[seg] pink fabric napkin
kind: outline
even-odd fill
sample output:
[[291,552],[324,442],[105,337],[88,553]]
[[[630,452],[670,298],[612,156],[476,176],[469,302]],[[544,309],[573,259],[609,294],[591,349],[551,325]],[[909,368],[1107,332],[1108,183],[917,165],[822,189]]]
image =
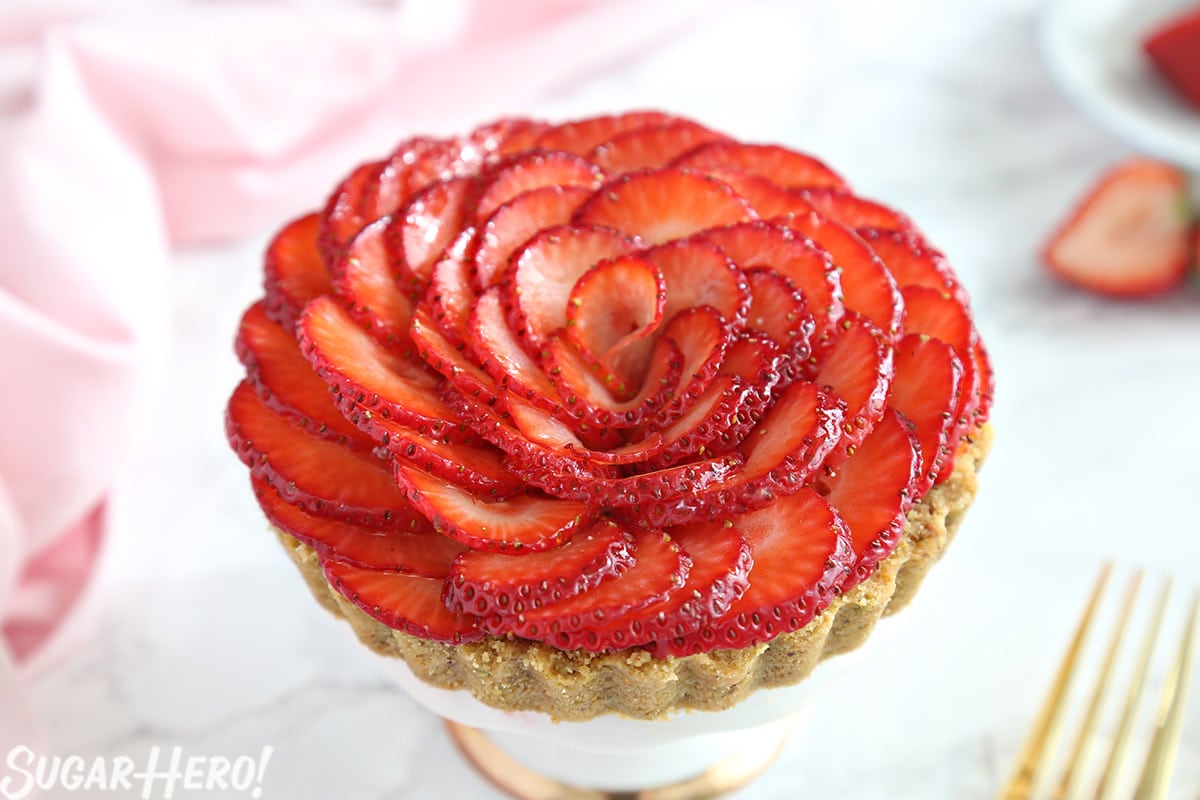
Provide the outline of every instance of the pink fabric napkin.
[[152,402],[167,338],[167,273],[173,247],[258,233],[311,205],[348,167],[413,132],[446,132],[526,108],[568,82],[601,70],[623,53],[641,49],[685,23],[698,6],[633,0],[405,0],[401,2],[124,2],[101,4],[53,0],[31,8],[0,8],[0,402],[0,756],[34,736],[18,683],[22,670],[76,603],[97,559],[105,532],[105,502],[141,404]]

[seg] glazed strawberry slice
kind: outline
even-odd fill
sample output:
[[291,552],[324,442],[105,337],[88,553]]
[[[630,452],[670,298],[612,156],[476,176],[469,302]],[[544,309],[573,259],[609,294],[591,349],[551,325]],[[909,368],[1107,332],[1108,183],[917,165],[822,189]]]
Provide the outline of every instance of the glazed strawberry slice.
[[[449,340],[439,326],[432,321],[428,310],[418,306],[413,315],[409,329],[409,333],[419,358],[447,380],[454,390],[484,403],[495,402],[500,392],[494,380],[471,359],[472,352],[467,345],[454,343]],[[440,391],[444,397],[446,391],[446,385]]]
[[674,168],[662,168],[626,173],[605,184],[580,208],[575,218],[576,224],[602,226],[619,230],[647,244],[655,244],[686,237],[696,232],[755,218],[754,213],[745,199],[735,193],[727,184],[698,172]]
[[660,271],[666,286],[666,297],[663,309],[663,322],[668,323],[679,313],[687,309],[706,305],[711,307],[733,326],[737,327],[743,324],[750,304],[750,289],[744,275],[736,263],[712,243],[696,239],[681,239],[659,245],[640,252],[639,257],[654,264]]
[[526,118],[505,118],[492,123],[484,125],[472,131],[466,139],[478,147],[487,155],[494,158],[500,158],[532,148],[537,137],[549,127],[546,123]]
[[804,198],[800,190],[784,188],[765,176],[732,167],[705,166],[702,171],[730,185],[736,193],[745,198],[759,217],[765,219],[797,214],[811,213],[813,207]]
[[382,462],[372,455],[352,450],[306,432],[264,406],[248,382],[243,381],[234,392],[227,408],[226,433],[232,447],[256,479],[272,487],[287,501],[315,515],[343,520],[373,528],[391,528],[403,523],[410,505]]
[[320,556],[369,569],[386,570],[432,578],[446,578],[455,558],[465,549],[463,545],[435,532],[431,524],[413,508],[406,509],[406,523],[397,522],[398,527],[385,530],[376,530],[342,520],[313,515],[285,501],[267,484],[257,479],[252,479],[256,498],[272,525],[315,549]]
[[483,150],[473,145],[464,146],[463,142],[447,138],[416,137],[400,143],[386,160],[380,163],[372,178],[365,187],[362,208],[366,223],[393,215],[406,204],[415,193],[434,183],[470,173],[482,163]]
[[640,462],[650,469],[666,468],[691,458],[726,455],[736,449],[761,416],[767,403],[767,394],[738,376],[730,374],[720,374],[683,416],[652,434],[653,446],[630,446],[614,452],[638,452]]
[[899,412],[911,423],[920,446],[920,468],[914,494],[919,498],[926,493],[949,459],[953,457],[949,437],[955,425],[955,414],[959,406],[959,394],[963,373],[962,363],[951,346],[939,340],[916,334],[908,334],[896,347],[895,378],[888,405]]
[[710,167],[729,167],[765,177],[784,187],[830,186],[843,189],[847,188],[843,179],[816,158],[777,145],[746,144],[734,141],[718,141],[702,145],[677,159],[673,165],[704,170]]
[[545,129],[537,138],[534,146],[549,150],[561,150],[578,155],[585,156],[597,146],[623,131],[670,123],[679,119],[656,111],[639,111],[619,115],[596,117],[566,123]]
[[567,224],[591,193],[589,189],[578,186],[565,187],[545,187],[521,194],[498,208],[481,226],[477,235],[477,247],[474,254],[474,287],[481,291],[497,284],[509,265],[509,260],[515,251],[541,231]]
[[855,559],[854,567],[840,591],[847,591],[874,573],[879,562],[893,551],[903,530],[906,514],[916,499],[914,488],[919,472],[918,446],[914,435],[896,412],[889,408],[879,422],[845,462],[832,482],[826,499],[845,523],[850,533]]
[[[470,264],[469,251],[474,239],[474,231],[469,229],[461,232],[457,239],[447,247],[433,268],[424,301],[429,311],[429,316],[455,344],[464,343],[469,340],[469,320],[476,297],[469,278]],[[405,319],[406,326],[410,323],[411,319]]]
[[475,616],[452,613],[441,602],[442,580],[387,571],[370,570],[326,558],[322,563],[326,579],[333,588],[369,616],[389,627],[429,641],[451,644],[460,644],[481,639],[484,635]]
[[388,247],[398,264],[401,275],[417,289],[427,286],[433,267],[447,247],[456,239],[465,225],[469,208],[477,191],[477,184],[472,178],[459,177],[431,184],[413,194],[394,216],[386,232]]
[[651,335],[662,322],[667,289],[662,273],[652,262],[632,256],[621,256],[601,262],[581,276],[571,291],[566,310],[566,334],[584,358],[592,361],[616,398],[623,400],[631,399],[641,385],[654,343]]
[[1143,41],[1143,49],[1149,59],[1158,71],[1196,110],[1200,110],[1200,7],[1191,7],[1172,17],[1154,29]]
[[911,221],[904,215],[882,204],[833,187],[803,189],[801,193],[805,200],[822,216],[835,220],[850,228],[869,228],[883,230],[909,230],[912,226]]
[[718,246],[744,270],[756,267],[770,267],[783,275],[803,292],[808,307],[818,324],[813,340],[814,348],[832,339],[835,326],[843,314],[842,292],[836,267],[828,253],[814,246],[805,238],[796,236],[793,231],[780,225],[760,221],[707,231],[700,238]]
[[963,307],[967,305],[966,292],[958,283],[950,266],[943,255],[931,247],[916,233],[910,230],[884,230],[872,228],[864,228],[858,232],[887,266],[902,290],[910,286],[923,286],[952,295]]
[[334,265],[332,279],[334,292],[343,302],[351,317],[365,330],[387,348],[403,353],[412,346],[406,331],[414,308],[414,300],[410,292],[402,289],[397,280],[397,269],[390,254],[386,239],[387,219],[380,219],[366,226],[347,245],[344,252]]
[[1087,290],[1116,297],[1137,297],[1165,292],[1181,284],[1188,272],[1189,253],[1188,184],[1187,177],[1180,169],[1163,162],[1135,158],[1112,169],[1095,185],[1065,223],[1053,234],[1042,255],[1051,272],[1063,280]]
[[493,287],[478,298],[469,321],[471,347],[487,373],[492,377],[500,390],[512,391],[520,397],[546,410],[556,411],[560,404],[556,386],[546,377],[541,368],[525,350],[508,324],[501,304],[499,287]]
[[602,181],[602,174],[595,164],[582,157],[561,151],[534,150],[512,156],[494,166],[487,176],[476,203],[475,213],[477,220],[485,220],[500,207],[524,193],[541,188],[556,186],[576,186],[590,190],[597,188]]
[[844,307],[866,317],[893,340],[899,338],[904,308],[896,281],[882,261],[860,236],[840,223],[812,213],[789,215],[778,222],[807,237],[829,254],[840,271],[839,275]]
[[332,400],[327,386],[313,371],[301,352],[295,338],[268,318],[263,300],[250,307],[242,318],[235,345],[239,359],[246,368],[248,378],[262,402],[273,411],[286,417],[293,423],[313,434],[352,448],[370,449],[375,443],[343,417]]
[[841,443],[833,461],[840,461],[846,452],[859,444],[882,414],[893,384],[894,368],[894,355],[892,346],[886,337],[864,317],[851,312],[842,321],[840,335],[826,355],[814,380],[817,384],[830,387],[846,404]]
[[395,465],[395,481],[405,490],[410,501],[431,520],[438,531],[476,549],[513,553],[534,552],[559,546],[590,522],[593,511],[584,504],[530,493],[495,502],[487,502],[464,489],[398,460]]
[[785,276],[770,267],[757,267],[743,271],[750,288],[752,300],[747,314],[746,327],[750,332],[763,334],[779,345],[784,358],[783,369],[785,382],[789,382],[799,376],[802,366],[812,355],[811,342],[818,324],[809,310],[804,294]]
[[801,629],[832,600],[849,571],[854,559],[848,527],[827,501],[810,488],[806,487],[780,498],[769,507],[746,514],[731,516],[728,520],[748,543],[753,559],[748,589],[722,614],[687,636],[658,641],[654,654],[684,656],[719,648],[737,649],[773,639],[780,634]]
[[454,561],[442,598],[451,611],[472,613],[481,616],[498,615],[518,615],[573,597],[625,572],[632,566],[634,537],[612,520],[604,520],[578,533],[565,544],[552,550],[516,555],[467,549]]
[[972,411],[972,425],[976,428],[982,427],[989,418],[995,389],[995,379],[990,357],[981,337],[976,337],[972,351],[972,361],[976,374],[976,400],[975,407]]
[[571,290],[582,275],[600,261],[626,253],[633,249],[634,243],[620,232],[608,228],[569,225],[544,230],[513,255],[502,285],[507,306],[512,309],[512,326],[531,347],[533,351],[552,333],[566,325],[566,310]]
[[628,647],[632,638],[625,628],[625,620],[639,611],[681,590],[692,564],[668,535],[660,531],[634,531],[634,564],[619,577],[601,583],[592,589],[556,603],[518,615],[482,618],[481,623],[490,633],[499,635],[510,633],[519,637],[543,642],[564,650],[581,649],[592,653]]
[[707,142],[728,139],[724,136],[691,121],[681,120],[669,123],[645,126],[623,131],[595,147],[588,155],[588,159],[610,175],[616,175],[637,170],[664,166],[679,155]]
[[365,203],[368,191],[380,170],[385,166],[386,162],[370,162],[359,166],[335,189],[319,217],[315,233],[318,252],[325,264],[332,265],[340,258],[343,248],[365,225],[375,219],[366,215]]
[[384,348],[358,325],[332,297],[322,297],[310,302],[297,324],[301,348],[316,372],[329,386],[342,413],[348,418],[357,413],[379,414],[432,438],[447,437],[460,441],[469,436],[455,415],[437,395],[438,380],[415,363],[398,357]]
[[275,237],[267,249],[264,265],[264,286],[266,294],[266,313],[271,320],[290,328],[307,302],[313,298],[331,291],[329,272],[317,246],[319,216],[310,213],[287,224]]

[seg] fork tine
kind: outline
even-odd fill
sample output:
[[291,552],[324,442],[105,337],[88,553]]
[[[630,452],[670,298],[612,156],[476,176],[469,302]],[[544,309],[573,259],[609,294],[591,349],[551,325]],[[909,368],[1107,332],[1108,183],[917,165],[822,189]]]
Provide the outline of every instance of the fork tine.
[[1155,731],[1144,768],[1133,800],[1161,800],[1165,798],[1182,731],[1182,724],[1193,667],[1198,623],[1200,616],[1200,590],[1194,593],[1188,621],[1185,626],[1178,654],[1172,665],[1170,674],[1163,689]]
[[1130,580],[1116,626],[1110,638],[1103,665],[1092,691],[1087,710],[1074,747],[1066,763],[1066,767],[1057,788],[1051,797],[1056,799],[1077,796],[1084,770],[1099,727],[1096,722],[1108,691],[1114,668],[1137,597],[1143,576],[1142,570],[1138,570]]
[[1130,684],[1115,740],[1110,751],[1096,794],[1097,800],[1112,800],[1119,784],[1119,777],[1124,765],[1137,710],[1144,694],[1146,674],[1166,610],[1173,582],[1168,579],[1164,584],[1139,656]]
[[1081,620],[1028,738],[1023,745],[1015,770],[1001,796],[1002,800],[1025,800],[1030,797],[1055,746],[1069,687],[1081,652],[1112,569],[1112,563],[1108,562],[1102,567]]

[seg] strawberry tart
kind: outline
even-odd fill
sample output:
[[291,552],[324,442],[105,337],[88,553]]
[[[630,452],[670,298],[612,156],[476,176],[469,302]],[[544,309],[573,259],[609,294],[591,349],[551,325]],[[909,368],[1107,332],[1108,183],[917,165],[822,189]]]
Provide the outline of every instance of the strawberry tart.
[[656,720],[681,709],[727,709],[760,688],[795,684],[822,659],[859,646],[881,616],[906,604],[949,541],[976,492],[976,474],[989,446],[992,372],[963,288],[947,262],[905,215],[854,192],[822,161],[782,146],[744,143],[677,115],[640,112],[554,124],[507,118],[457,138],[414,138],[348,174],[321,210],[287,223],[265,253],[265,296],[245,312],[235,346],[247,373],[227,404],[227,433],[269,522],[320,601],[375,651],[402,659],[425,683],[469,692],[488,706],[581,721],[609,714]]

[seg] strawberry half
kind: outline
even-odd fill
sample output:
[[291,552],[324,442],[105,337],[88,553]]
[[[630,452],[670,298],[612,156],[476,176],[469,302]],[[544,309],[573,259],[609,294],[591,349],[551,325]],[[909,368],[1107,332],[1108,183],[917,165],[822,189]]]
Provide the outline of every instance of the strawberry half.
[[612,520],[606,520],[578,533],[565,544],[552,550],[516,555],[475,550],[464,551],[454,562],[445,588],[444,601],[451,610],[485,616],[493,614],[516,615],[564,600],[594,588],[604,581],[621,575],[633,565],[633,536]]
[[320,220],[317,214],[309,214],[287,224],[273,239],[267,250],[264,263],[264,287],[266,294],[266,313],[270,319],[290,329],[303,307],[313,298],[332,291],[329,272],[317,246],[317,237]]
[[1140,158],[1124,162],[1105,174],[1061,227],[1051,237],[1043,252],[1044,261],[1054,275],[1072,284],[1096,293],[1117,297],[1138,297],[1166,292],[1180,284],[1187,276],[1189,256],[1188,184],[1186,175],[1178,168],[1162,162]]
[[369,569],[386,570],[432,578],[446,578],[454,560],[465,548],[460,543],[436,533],[430,523],[412,508],[407,515],[408,522],[397,529],[376,530],[342,520],[313,515],[286,501],[269,485],[257,479],[252,479],[255,495],[268,520],[279,529],[314,548],[320,556]]
[[1164,22],[1143,40],[1143,49],[1153,65],[1174,89],[1196,109],[1200,111],[1200,7],[1193,7]]

